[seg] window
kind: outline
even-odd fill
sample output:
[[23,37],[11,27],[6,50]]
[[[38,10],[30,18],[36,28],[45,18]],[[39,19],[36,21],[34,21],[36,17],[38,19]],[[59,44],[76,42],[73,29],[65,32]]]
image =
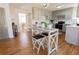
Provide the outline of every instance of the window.
[[21,24],[26,23],[26,14],[23,13],[19,13],[19,23]]

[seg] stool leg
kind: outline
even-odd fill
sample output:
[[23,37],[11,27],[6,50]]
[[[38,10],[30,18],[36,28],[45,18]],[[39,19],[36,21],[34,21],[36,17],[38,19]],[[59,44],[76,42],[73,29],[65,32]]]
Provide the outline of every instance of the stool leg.
[[43,51],[45,49],[43,45],[42,48],[43,46]]
[[37,43],[33,42],[33,51],[35,47],[35,44]]
[[40,44],[39,47],[37,49],[37,54],[39,54],[40,48]]
[[42,42],[40,43],[44,51],[45,47],[44,49],[44,43]]

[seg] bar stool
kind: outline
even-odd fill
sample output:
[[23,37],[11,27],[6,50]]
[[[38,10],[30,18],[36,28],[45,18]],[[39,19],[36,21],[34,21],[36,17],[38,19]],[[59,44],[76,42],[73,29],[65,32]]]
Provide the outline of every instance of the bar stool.
[[57,50],[58,46],[58,31],[53,31],[55,32],[52,32],[48,35],[50,35],[49,40],[49,44],[48,47],[49,45],[48,54],[50,54],[55,51]]
[[44,41],[44,47],[47,48],[48,48],[48,32],[42,32],[42,36],[43,34],[46,38]]
[[46,37],[42,35],[38,34],[36,36],[35,34],[32,38],[33,42],[33,49],[36,48],[37,50],[37,55],[39,53],[41,46],[44,50],[44,43],[43,45],[45,38],[46,40]]

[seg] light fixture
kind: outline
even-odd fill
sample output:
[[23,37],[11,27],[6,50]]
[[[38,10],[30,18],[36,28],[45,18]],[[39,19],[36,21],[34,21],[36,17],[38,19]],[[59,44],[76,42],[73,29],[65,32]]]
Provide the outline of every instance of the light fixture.
[[59,5],[57,6],[55,7],[57,8],[61,8],[63,6]]
[[45,8],[47,8],[48,4],[47,6],[47,3],[42,3],[44,4],[40,4]]

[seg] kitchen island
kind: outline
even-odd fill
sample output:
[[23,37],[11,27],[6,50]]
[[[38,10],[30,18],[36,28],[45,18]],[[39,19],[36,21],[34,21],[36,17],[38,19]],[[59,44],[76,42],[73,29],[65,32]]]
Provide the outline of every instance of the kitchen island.
[[65,41],[68,43],[79,46],[79,26],[75,25],[71,25],[73,26],[67,26],[66,29]]

